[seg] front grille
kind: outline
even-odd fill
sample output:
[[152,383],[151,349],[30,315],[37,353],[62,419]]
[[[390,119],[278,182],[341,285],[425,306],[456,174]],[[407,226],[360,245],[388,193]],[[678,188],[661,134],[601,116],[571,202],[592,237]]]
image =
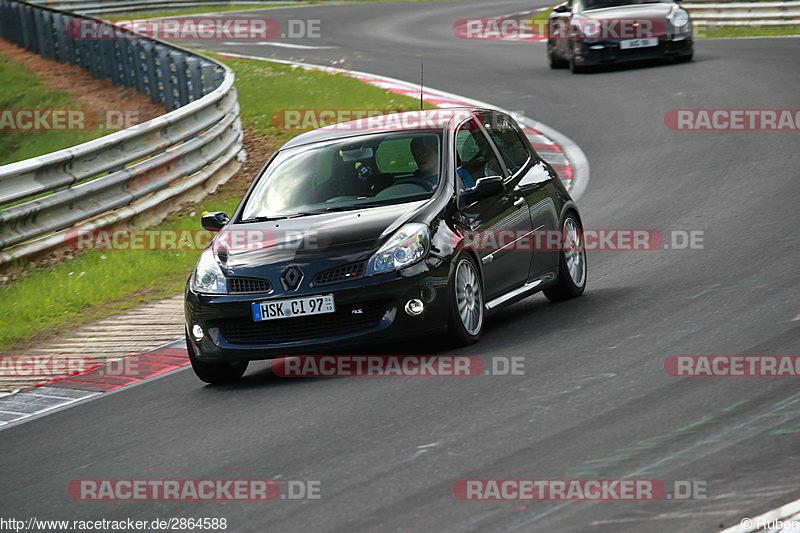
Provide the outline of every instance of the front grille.
[[[345,306],[337,309],[335,313],[303,317],[286,318],[268,321],[256,322],[244,318],[223,320],[210,326],[219,328],[222,335],[230,344],[267,344],[300,341],[347,334],[369,329],[378,325],[386,312],[388,305],[384,302],[373,303]],[[361,310],[361,313],[353,313],[354,310]]]
[[363,277],[365,266],[365,262],[360,262],[325,271],[316,275],[313,280],[313,285],[317,286],[330,284],[357,278]]
[[228,278],[228,292],[232,294],[253,293],[260,293],[269,292],[273,289],[269,280],[250,278]]

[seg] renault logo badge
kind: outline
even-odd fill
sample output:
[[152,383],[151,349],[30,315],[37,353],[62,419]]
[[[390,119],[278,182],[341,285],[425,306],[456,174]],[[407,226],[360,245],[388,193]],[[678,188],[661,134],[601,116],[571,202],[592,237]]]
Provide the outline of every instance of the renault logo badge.
[[293,291],[298,288],[303,278],[303,273],[297,266],[290,266],[283,271],[280,279],[283,286],[286,291]]

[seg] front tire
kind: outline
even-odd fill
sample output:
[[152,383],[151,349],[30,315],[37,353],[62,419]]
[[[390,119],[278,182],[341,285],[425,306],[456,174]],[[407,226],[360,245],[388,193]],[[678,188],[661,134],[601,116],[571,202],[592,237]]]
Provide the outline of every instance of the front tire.
[[483,284],[475,261],[471,255],[465,254],[459,259],[455,269],[449,295],[450,302],[449,311],[448,332],[453,342],[459,346],[465,346],[477,342],[483,332],[485,309]]
[[576,64],[574,57],[571,53],[568,63],[570,69],[573,74],[581,74],[590,72],[590,67]]
[[213,363],[200,361],[196,356],[191,342],[187,335],[186,341],[188,353],[192,368],[199,379],[205,383],[214,384],[219,384],[232,382],[241,378],[245,372],[248,366],[248,361]]
[[543,290],[544,295],[552,302],[562,301],[578,297],[585,291],[587,277],[587,268],[586,255],[581,225],[577,217],[570,212],[565,218],[561,230],[565,238],[563,249],[559,253],[559,274],[557,284],[549,288]]
[[568,67],[569,65],[568,61],[567,61],[556,56],[556,55],[551,48],[548,52],[549,65],[551,69],[563,69]]

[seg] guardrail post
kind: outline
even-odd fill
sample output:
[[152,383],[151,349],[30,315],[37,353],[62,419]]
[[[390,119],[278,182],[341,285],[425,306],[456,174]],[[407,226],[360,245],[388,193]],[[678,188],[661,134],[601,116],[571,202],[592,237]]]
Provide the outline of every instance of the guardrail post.
[[159,69],[161,85],[161,99],[166,109],[171,110],[175,108],[175,98],[174,91],[171,68],[171,59],[169,51],[166,47],[158,45],[156,47],[159,60]]
[[43,29],[42,13],[38,10],[34,10],[34,38],[35,48],[34,52],[40,55],[44,55],[43,42],[45,41],[45,37],[43,34],[44,27]]
[[91,42],[85,39],[78,39],[76,43],[78,50],[78,64],[82,67],[88,70],[92,70],[92,63],[90,60],[90,53],[92,53],[93,45],[92,47]]
[[215,76],[214,78],[215,69],[213,64],[205,61],[202,63],[203,85],[202,83],[204,95],[208,94],[214,90]]
[[144,94],[148,93],[145,83],[146,65],[142,58],[142,42],[137,39],[131,39],[131,65],[132,71],[135,81],[135,86],[137,91]]
[[124,37],[118,40],[121,68],[122,80],[125,86],[130,87],[135,86],[134,79],[135,79],[132,70],[132,55],[131,40],[126,34]]
[[113,42],[109,39],[103,38],[97,41],[99,46],[98,46],[100,53],[100,61],[96,61],[100,64],[100,73],[102,77],[112,77],[112,62],[114,57],[113,46]]
[[215,68],[214,71],[214,78],[213,76],[214,82],[214,88],[218,87],[222,82],[226,73],[220,69]]
[[9,7],[5,0],[0,0],[0,34],[3,38],[11,40],[10,37],[10,17],[11,15]]
[[41,15],[41,28],[40,33],[42,40],[40,46],[40,52],[43,57],[50,59],[56,59],[54,42],[54,33],[52,23],[52,14],[48,11],[43,11]]
[[146,40],[142,45],[145,58],[148,85],[147,83],[148,93],[152,102],[156,102],[161,101],[159,89],[159,82],[156,63],[156,54],[154,45]]
[[20,29],[18,4],[12,4],[6,0],[3,0],[0,4],[0,34],[6,39],[17,44],[21,44],[19,31]]
[[61,63],[66,63],[68,60],[69,54],[67,42],[66,25],[65,16],[61,14],[53,14],[53,25],[57,44],[56,57]]
[[179,105],[182,106],[189,103],[188,82],[186,73],[187,71],[186,58],[184,53],[178,52],[173,55],[178,93]]
[[23,24],[24,28],[23,32],[24,38],[24,47],[30,51],[36,53],[38,53],[35,18],[33,9],[31,6],[25,5],[23,9]]
[[123,85],[123,79],[121,65],[121,49],[122,45],[119,39],[114,38],[109,41],[110,45],[109,52],[110,50],[110,62],[112,85],[116,86]]
[[197,57],[188,57],[187,62],[188,66],[191,90],[190,92],[192,100],[199,100],[203,95],[203,76],[201,62]]

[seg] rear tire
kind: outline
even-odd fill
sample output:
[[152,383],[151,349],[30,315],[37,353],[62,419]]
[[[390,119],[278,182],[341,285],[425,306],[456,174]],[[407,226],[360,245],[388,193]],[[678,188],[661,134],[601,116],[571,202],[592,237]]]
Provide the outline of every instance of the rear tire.
[[562,227],[562,234],[566,236],[564,249],[559,252],[559,274],[557,284],[549,288],[543,290],[544,295],[553,303],[579,297],[585,290],[588,272],[581,225],[577,217],[571,212],[565,217]]
[[448,333],[453,343],[459,346],[465,346],[478,342],[483,330],[485,314],[484,291],[483,284],[475,261],[471,255],[465,254],[458,260],[449,292],[450,303],[449,308]]
[[217,384],[233,382],[241,378],[245,372],[249,363],[245,361],[215,363],[205,362],[198,360],[194,351],[193,346],[187,335],[186,341],[187,345],[187,349],[191,365],[195,373],[200,380],[210,384]]

